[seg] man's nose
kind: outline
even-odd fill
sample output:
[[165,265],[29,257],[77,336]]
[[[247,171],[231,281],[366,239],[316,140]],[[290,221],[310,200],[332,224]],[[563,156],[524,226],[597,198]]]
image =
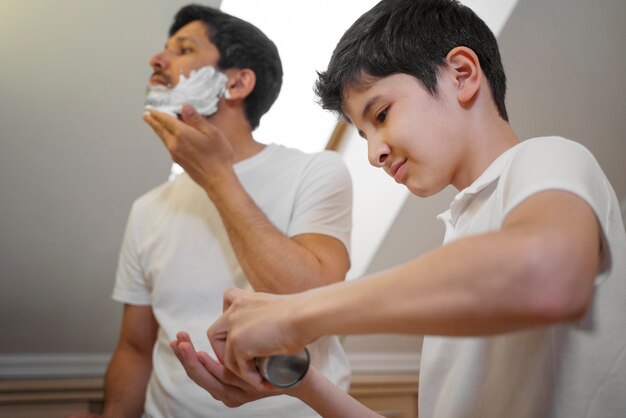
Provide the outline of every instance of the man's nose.
[[169,62],[166,51],[163,51],[156,54],[152,57],[151,58],[149,62],[150,66],[155,70],[164,70],[168,68]]

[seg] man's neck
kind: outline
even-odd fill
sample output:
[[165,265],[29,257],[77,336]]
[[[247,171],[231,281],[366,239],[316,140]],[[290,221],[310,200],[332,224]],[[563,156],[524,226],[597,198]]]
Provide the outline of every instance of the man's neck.
[[266,145],[258,142],[254,138],[249,123],[246,118],[241,115],[234,115],[229,113],[225,115],[216,115],[208,120],[220,130],[232,145],[234,152],[234,161],[235,163],[251,157],[264,149]]

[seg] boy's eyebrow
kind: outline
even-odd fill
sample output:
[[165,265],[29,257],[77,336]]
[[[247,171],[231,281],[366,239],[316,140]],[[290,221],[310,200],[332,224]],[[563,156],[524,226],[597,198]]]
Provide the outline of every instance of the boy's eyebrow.
[[364,119],[365,119],[367,114],[371,108],[376,102],[380,100],[381,96],[377,95],[379,96],[375,96],[369,99],[364,108],[362,112],[361,118]]

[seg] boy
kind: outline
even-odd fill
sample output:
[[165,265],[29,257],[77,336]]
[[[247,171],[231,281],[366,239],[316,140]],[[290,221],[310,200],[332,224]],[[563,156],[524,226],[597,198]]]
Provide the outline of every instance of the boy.
[[[626,289],[626,237],[615,193],[592,155],[579,144],[557,137],[535,138],[520,142],[508,122],[505,101],[505,77],[494,35],[471,10],[452,0],[384,0],[354,23],[337,45],[326,72],[321,74],[316,88],[323,106],[346,117],[367,141],[370,164],[379,167],[419,197],[432,196],[450,184],[460,190],[448,210],[439,216],[446,226],[444,245],[401,266],[351,282],[333,285],[290,296],[251,294],[231,288],[225,295],[225,313],[207,332],[224,366],[259,389],[264,386],[251,361],[254,357],[294,352],[323,335],[378,333],[410,333],[426,335],[421,358],[419,408],[420,418],[495,417],[626,417],[623,389],[626,385],[626,340],[624,333]],[[314,371],[291,394],[304,400],[325,416],[366,417],[363,407],[328,384]],[[180,338],[174,346],[192,378],[202,385],[206,369],[202,353],[194,357],[190,343]]]

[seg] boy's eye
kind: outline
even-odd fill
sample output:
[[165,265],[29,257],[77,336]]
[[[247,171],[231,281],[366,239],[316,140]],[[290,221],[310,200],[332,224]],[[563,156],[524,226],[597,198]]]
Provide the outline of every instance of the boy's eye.
[[386,118],[388,110],[388,108],[386,108],[380,112],[376,115],[376,118],[378,122],[384,122]]
[[190,53],[193,51],[191,48],[186,48],[184,47],[180,49],[180,54],[183,55]]

